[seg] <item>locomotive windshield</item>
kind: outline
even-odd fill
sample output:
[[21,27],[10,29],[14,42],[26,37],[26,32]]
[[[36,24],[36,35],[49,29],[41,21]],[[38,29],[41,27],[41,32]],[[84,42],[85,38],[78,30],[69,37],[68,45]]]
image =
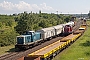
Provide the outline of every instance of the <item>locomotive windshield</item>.
[[17,37],[17,44],[23,44],[24,42],[24,37]]

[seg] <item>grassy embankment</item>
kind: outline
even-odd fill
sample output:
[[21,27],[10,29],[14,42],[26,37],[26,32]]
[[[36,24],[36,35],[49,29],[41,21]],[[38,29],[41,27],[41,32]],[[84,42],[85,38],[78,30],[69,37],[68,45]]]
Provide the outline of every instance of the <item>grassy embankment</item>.
[[88,27],[83,35],[75,42],[73,43],[75,44],[73,44],[68,48],[55,57],[53,60],[90,60],[90,21],[87,21]]
[[15,51],[14,46],[15,45],[9,45],[11,46],[0,47],[0,55],[10,52],[11,52]]

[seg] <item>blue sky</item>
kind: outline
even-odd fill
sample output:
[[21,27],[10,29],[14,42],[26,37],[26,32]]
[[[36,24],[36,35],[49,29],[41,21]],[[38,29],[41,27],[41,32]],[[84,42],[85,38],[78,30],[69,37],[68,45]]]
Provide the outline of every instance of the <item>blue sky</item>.
[[31,12],[31,11],[36,12],[38,12],[40,9],[42,12],[49,13],[56,13],[57,10],[59,12],[57,13],[62,13],[69,14],[67,13],[72,14],[81,14],[81,12],[84,13],[88,13],[90,9],[90,0],[0,0],[0,14],[7,14],[20,13],[24,11]]

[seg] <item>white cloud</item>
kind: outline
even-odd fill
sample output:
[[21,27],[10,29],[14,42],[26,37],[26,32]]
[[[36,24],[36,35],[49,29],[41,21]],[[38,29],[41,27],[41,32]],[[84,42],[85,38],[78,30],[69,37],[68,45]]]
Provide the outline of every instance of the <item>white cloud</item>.
[[0,13],[3,12],[8,12],[6,13],[10,12],[8,13],[13,12],[11,13],[19,12],[28,11],[28,12],[32,11],[36,12],[40,10],[42,10],[44,12],[57,11],[51,7],[46,5],[46,3],[43,3],[39,5],[35,4],[30,4],[23,1],[19,1],[19,3],[17,4],[11,3],[13,2],[3,1],[4,2],[0,3],[0,9],[1,7],[0,12]]
[[51,7],[46,5],[46,3],[41,4],[39,5],[43,8],[40,9],[45,10],[51,11],[49,10],[55,10]]
[[4,8],[2,9],[5,10],[12,10],[13,4],[10,2],[3,1],[5,2],[1,3],[0,2],[0,7]]

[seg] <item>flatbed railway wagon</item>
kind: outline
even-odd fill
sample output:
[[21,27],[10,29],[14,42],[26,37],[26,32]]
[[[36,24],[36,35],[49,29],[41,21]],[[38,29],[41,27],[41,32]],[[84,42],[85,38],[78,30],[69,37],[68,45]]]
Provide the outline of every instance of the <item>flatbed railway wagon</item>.
[[82,24],[78,30],[72,33],[74,34],[78,34],[79,33],[83,34],[85,31],[87,27],[87,25],[86,24]]
[[49,60],[56,56],[58,54],[63,50],[67,48],[69,46],[74,42],[75,42],[77,38],[79,38],[82,34],[84,30],[85,32],[86,26],[80,25],[82,26],[78,29],[81,30],[82,27],[83,31],[78,33],[73,34],[75,33],[69,35],[62,39],[57,41],[58,42],[54,42],[54,43],[47,46],[34,52],[30,54],[28,54],[28,56],[23,59],[27,60],[31,60],[29,59],[34,60],[34,59],[39,60]]
[[[65,47],[66,43],[67,42],[62,42],[58,41],[54,43],[41,49],[34,52],[28,55],[32,58],[40,57],[40,60],[50,59],[57,54],[57,49],[59,54],[60,50],[58,49],[63,49]],[[27,58],[24,59],[27,60]]]
[[[70,38],[69,39],[64,38],[56,42],[45,47],[30,54],[26,57],[23,59],[27,60],[31,59],[34,60],[34,58],[39,58],[39,60],[47,60],[51,59],[61,52],[63,50],[69,46],[70,44],[71,46],[71,43],[75,41],[81,34],[74,34],[76,35],[70,34],[72,35],[66,36]],[[70,37],[70,36],[71,36],[72,37]]]

